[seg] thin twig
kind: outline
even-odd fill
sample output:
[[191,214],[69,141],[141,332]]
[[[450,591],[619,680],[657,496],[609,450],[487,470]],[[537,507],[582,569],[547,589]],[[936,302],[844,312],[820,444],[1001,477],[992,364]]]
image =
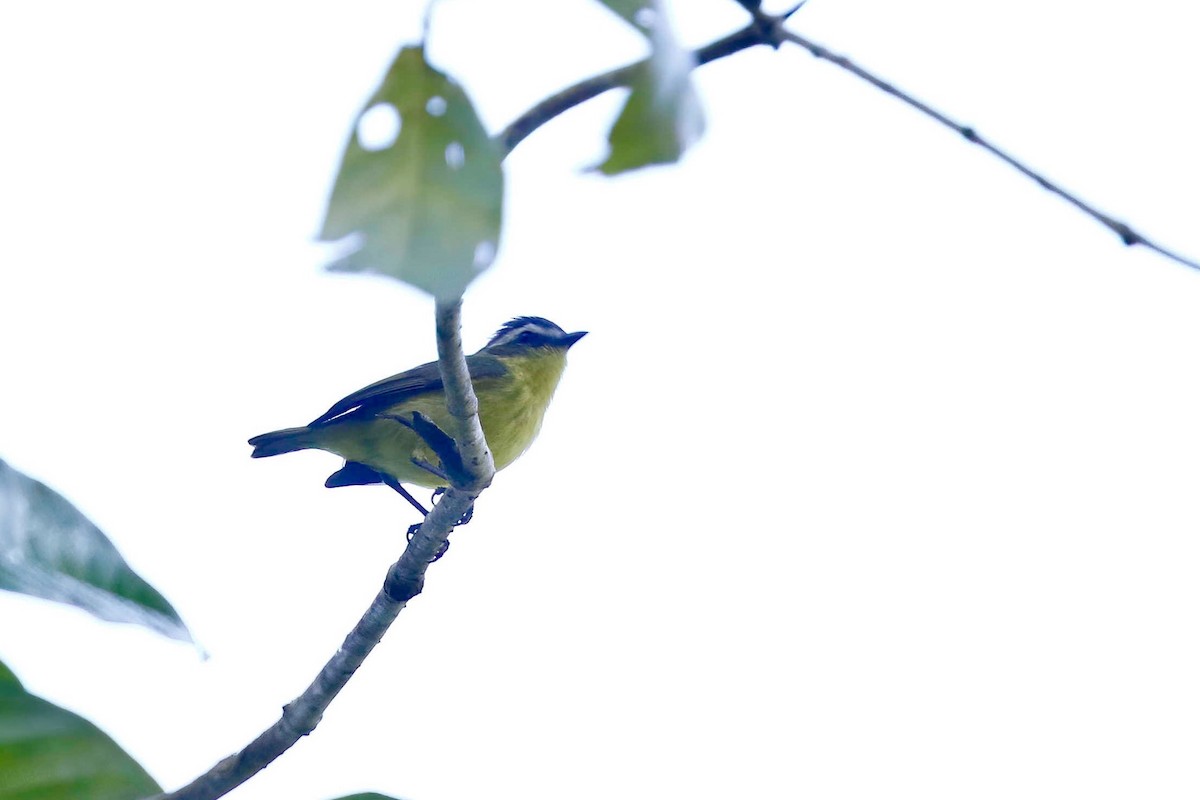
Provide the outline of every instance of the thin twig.
[[1044,189],[1060,197],[1116,234],[1126,246],[1141,245],[1165,257],[1189,268],[1200,270],[1200,262],[1187,258],[1150,240],[1127,224],[1105,214],[985,139],[972,128],[956,121],[861,67],[846,57],[832,52],[823,46],[790,31],[782,30],[782,38],[805,49],[815,57],[825,60],[867,82],[954,131],[968,141],[982,148],[1035,182]]
[[282,717],[239,752],[227,757],[182,789],[158,796],[156,800],[216,800],[255,775],[317,726],[325,710],[379,641],[407,602],[422,591],[425,572],[454,527],[493,478],[494,468],[484,441],[477,414],[478,403],[472,387],[462,347],[460,329],[460,303],[438,304],[436,315],[439,364],[445,382],[448,404],[458,430],[454,431],[471,484],[468,488],[450,488],[433,508],[397,562],[390,567],[383,587],[342,645],[304,692],[284,707]]

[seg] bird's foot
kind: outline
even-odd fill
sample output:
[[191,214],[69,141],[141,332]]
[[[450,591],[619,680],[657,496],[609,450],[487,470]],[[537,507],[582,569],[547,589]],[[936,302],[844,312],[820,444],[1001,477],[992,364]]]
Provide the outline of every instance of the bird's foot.
[[[433,563],[441,559],[448,550],[450,545],[449,540],[445,540],[441,545],[429,561],[429,563]],[[406,533],[406,541],[411,542],[414,536],[423,523],[417,523],[410,526]]]
[[[474,507],[472,503],[455,524],[455,527],[468,524],[473,517]],[[438,487],[433,492],[431,496],[431,505],[437,503],[437,498],[447,491],[446,487]]]
[[[454,525],[457,527],[469,523],[473,517],[474,507],[473,502]],[[447,539],[439,548],[431,559],[429,563],[437,562],[447,551],[449,547],[449,542]],[[406,540],[410,542],[423,523],[416,523],[408,527],[406,534]],[[446,487],[440,487],[435,489],[431,497],[431,505],[436,505],[437,498],[446,492]]]

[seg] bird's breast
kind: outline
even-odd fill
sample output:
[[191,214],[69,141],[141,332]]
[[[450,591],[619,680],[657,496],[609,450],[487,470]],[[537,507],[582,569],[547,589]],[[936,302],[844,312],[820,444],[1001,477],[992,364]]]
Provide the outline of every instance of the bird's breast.
[[497,468],[502,469],[511,463],[527,449],[538,434],[547,408],[557,386],[565,365],[565,357],[557,354],[507,358],[504,363],[510,374],[496,380],[494,387],[476,386],[480,399],[480,420]]

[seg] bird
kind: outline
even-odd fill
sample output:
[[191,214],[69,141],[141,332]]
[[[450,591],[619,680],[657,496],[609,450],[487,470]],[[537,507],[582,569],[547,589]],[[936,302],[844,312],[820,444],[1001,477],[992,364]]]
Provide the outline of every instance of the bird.
[[[382,483],[396,490],[425,515],[428,511],[403,487],[403,483],[441,491],[452,482],[435,451],[414,426],[414,415],[423,415],[445,432],[451,423],[437,362],[429,362],[376,382],[344,397],[307,425],[268,432],[249,439],[254,459],[307,449],[319,449],[341,456],[346,462],[325,481],[326,488]],[[587,330],[569,333],[543,317],[521,316],[506,322],[479,351],[465,358],[479,405],[479,419],[497,471],[504,469],[525,452],[538,435],[545,414],[565,368],[567,351],[587,334]]]

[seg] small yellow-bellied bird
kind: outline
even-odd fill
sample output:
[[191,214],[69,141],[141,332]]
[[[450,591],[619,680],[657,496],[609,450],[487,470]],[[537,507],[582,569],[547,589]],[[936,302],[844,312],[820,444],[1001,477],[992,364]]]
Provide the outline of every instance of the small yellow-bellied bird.
[[[266,433],[250,439],[255,459],[303,449],[320,449],[342,456],[346,463],[325,481],[327,487],[383,483],[395,489],[425,514],[425,509],[400,485],[406,483],[434,489],[446,487],[450,483],[436,454],[412,427],[414,411],[425,415],[444,431],[452,428],[437,362],[430,362],[372,384],[345,397],[308,425]],[[587,333],[583,331],[569,333],[542,317],[519,317],[505,324],[480,351],[465,358],[478,401],[480,422],[497,470],[503,469],[523,454],[536,437],[565,366],[567,350]]]

